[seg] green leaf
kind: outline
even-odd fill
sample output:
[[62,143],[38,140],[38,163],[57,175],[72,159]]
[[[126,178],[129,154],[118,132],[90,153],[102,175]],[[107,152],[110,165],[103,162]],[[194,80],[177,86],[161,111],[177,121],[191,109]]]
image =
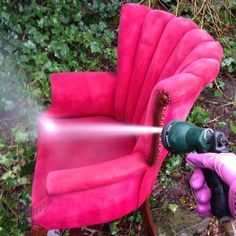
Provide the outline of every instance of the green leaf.
[[220,129],[224,129],[226,126],[227,125],[225,121],[219,121],[217,124]]
[[115,221],[109,224],[110,231],[112,235],[114,235],[118,233],[119,231],[119,229],[118,225],[120,222],[120,220],[116,221]]
[[[0,136],[0,150],[4,148],[6,144],[5,139],[4,138]],[[0,155],[0,157],[1,157],[1,156]]]
[[223,65],[225,66],[229,66],[228,67],[234,62],[234,59],[231,57],[227,58],[226,57],[223,61]]
[[92,53],[102,52],[101,51],[101,49],[98,42],[92,42],[90,45],[91,54]]
[[185,167],[186,171],[191,172],[195,171],[194,170],[194,167],[187,163],[186,162]]
[[199,106],[194,106],[191,112],[189,118],[188,116],[188,121],[192,123],[196,123],[194,124],[202,126],[206,125],[210,118],[209,113],[208,111],[207,111],[203,108]]
[[80,12],[77,12],[77,13],[73,15],[73,18],[74,20],[79,22],[80,21],[82,16]]
[[29,179],[26,177],[20,177],[22,178],[18,178],[17,181],[18,185],[26,185],[30,183]]
[[222,95],[219,90],[215,90],[214,92],[214,96],[217,97],[222,97]]
[[134,222],[135,217],[132,215],[128,217],[128,221],[132,223],[133,222]]
[[207,88],[211,88],[209,89],[213,88],[213,83],[209,83],[208,85],[207,83]]
[[47,53],[43,52],[45,53],[40,53],[35,55],[34,58],[36,65],[42,65],[46,64],[49,60],[48,55],[47,57]]
[[168,177],[160,172],[159,175],[160,182],[164,188],[170,187],[169,186],[172,180]]
[[68,55],[70,50],[67,44],[62,44],[60,49],[60,53],[63,59],[64,57],[64,59],[67,58]]
[[180,155],[173,155],[170,159],[170,160],[166,165],[166,169],[167,167],[166,173],[170,174],[170,173],[181,165],[182,161],[182,156]]
[[138,213],[135,218],[136,223],[142,223],[143,221],[142,217],[139,211],[139,215]]
[[23,44],[25,48],[24,52],[26,53],[31,52],[26,49],[29,49],[35,52],[36,51],[36,47],[35,43],[34,43],[30,40],[29,40],[24,43]]
[[177,208],[178,210],[178,205],[177,204],[173,204],[169,203],[167,207],[167,208],[173,212],[176,212]]
[[230,129],[235,135],[236,133],[236,123],[234,123],[230,121]]
[[16,177],[14,171],[10,170],[6,172],[1,176],[1,180],[14,179]]
[[29,138],[27,133],[21,130],[17,130],[15,133],[15,141],[18,143],[24,143],[28,141],[29,139]]
[[18,159],[14,154],[15,153],[9,152],[6,154],[1,155],[0,153],[0,164],[6,166],[4,167],[8,167],[8,168],[17,163]]
[[41,19],[37,21],[38,26],[42,29],[43,28],[45,23],[45,19],[43,18],[41,18]]

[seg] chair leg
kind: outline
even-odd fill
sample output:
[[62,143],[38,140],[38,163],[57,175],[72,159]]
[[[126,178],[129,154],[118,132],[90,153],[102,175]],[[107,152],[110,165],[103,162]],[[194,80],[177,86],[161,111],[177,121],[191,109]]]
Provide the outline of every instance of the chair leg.
[[155,223],[154,223],[150,207],[149,201],[148,199],[140,206],[140,210],[143,221],[144,227],[148,235],[149,236],[157,236],[157,229]]
[[32,225],[31,228],[30,235],[33,236],[47,236],[48,231],[49,230],[41,226],[37,225]]
[[69,232],[69,236],[76,236],[81,235],[81,230],[78,228],[72,228],[74,229],[70,229]]

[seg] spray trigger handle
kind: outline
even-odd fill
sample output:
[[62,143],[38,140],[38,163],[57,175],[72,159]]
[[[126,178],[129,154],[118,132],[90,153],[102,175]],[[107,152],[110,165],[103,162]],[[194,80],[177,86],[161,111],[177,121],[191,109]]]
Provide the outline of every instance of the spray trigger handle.
[[[203,169],[203,171],[207,184],[211,191],[212,196],[211,199],[211,206],[213,215],[217,217],[218,218],[222,218],[226,216],[231,216],[228,203],[228,198],[229,188],[216,173],[212,170],[207,169]],[[214,131],[209,141],[210,141],[209,149],[207,150],[202,150],[202,152],[206,152],[219,153],[226,152],[227,139],[224,134],[224,133],[218,131]]]

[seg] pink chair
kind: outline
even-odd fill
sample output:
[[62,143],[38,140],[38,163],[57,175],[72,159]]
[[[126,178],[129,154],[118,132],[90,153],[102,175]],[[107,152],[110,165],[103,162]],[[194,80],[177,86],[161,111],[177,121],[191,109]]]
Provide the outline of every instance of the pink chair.
[[[222,54],[222,47],[208,34],[191,21],[160,10],[152,10],[142,5],[132,4],[124,4],[121,11],[118,44],[118,73],[98,72],[64,72],[51,75],[51,91],[52,103],[48,110],[41,115],[41,120],[49,118],[59,127],[73,123],[92,122],[107,122],[117,124],[123,123],[153,126],[163,126],[169,121],[175,119],[185,120],[195,100],[204,87],[216,77],[219,71]],[[159,134],[149,135],[121,137],[109,137],[85,139],[77,139],[74,133],[70,135],[69,130],[60,129],[56,132],[48,132],[43,125],[39,123],[38,151],[34,177],[32,199],[32,235],[45,235],[48,229],[76,228],[82,226],[94,225],[115,220],[131,212],[140,207],[144,221],[150,235],[155,235],[155,227],[150,219],[150,213],[147,202],[148,197],[151,193],[158,171],[167,153],[161,143]]]

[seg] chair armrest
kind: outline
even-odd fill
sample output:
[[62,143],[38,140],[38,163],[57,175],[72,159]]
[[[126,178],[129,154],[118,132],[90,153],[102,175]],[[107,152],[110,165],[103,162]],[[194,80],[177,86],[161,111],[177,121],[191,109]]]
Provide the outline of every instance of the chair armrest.
[[[182,74],[177,74],[161,81],[157,83],[153,90],[148,104],[147,113],[145,119],[145,125],[155,125],[154,119],[155,119],[154,115],[157,108],[156,106],[158,102],[159,109],[165,106],[165,118],[168,113],[169,119],[167,120],[174,119],[186,119],[187,116],[193,104],[205,85],[205,81],[198,77],[190,73],[180,73]],[[175,112],[170,111],[175,107]]]
[[62,194],[94,188],[111,184],[118,182],[139,174],[145,171],[148,167],[141,153],[132,153],[132,154],[113,160],[99,164],[77,168],[72,169],[58,170],[52,171],[48,173],[46,183],[46,188],[49,195]]
[[48,111],[52,116],[63,117],[78,116],[101,115],[111,115],[113,108],[113,99],[115,84],[115,74],[107,72],[63,72],[61,73],[56,73],[51,75],[51,105]]
[[[144,125],[149,126],[160,126],[162,127],[171,120],[177,119],[180,120],[185,120],[195,101],[197,97],[205,85],[205,81],[194,75],[189,73],[180,73],[182,74],[177,74],[161,81],[157,83],[152,92],[148,105],[146,114],[144,118]],[[163,146],[161,142],[160,135],[143,135],[140,136],[135,148],[135,151],[141,152],[147,159],[148,164],[152,166],[156,164],[156,163],[160,164],[163,160],[167,153],[165,149],[163,153]]]

